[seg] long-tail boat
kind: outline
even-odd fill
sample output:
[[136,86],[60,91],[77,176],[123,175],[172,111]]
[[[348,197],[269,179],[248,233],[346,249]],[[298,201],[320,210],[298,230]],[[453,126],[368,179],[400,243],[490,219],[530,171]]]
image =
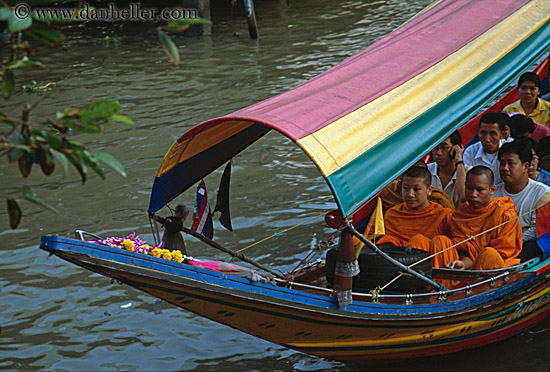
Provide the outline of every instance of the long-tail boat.
[[[550,0],[491,0],[465,1],[443,0],[435,3],[385,37],[318,76],[289,91],[233,113],[200,123],[182,135],[168,151],[154,181],[148,213],[153,225],[167,221],[159,216],[159,210],[273,129],[290,139],[310,157],[329,186],[340,212],[327,215],[327,222],[340,230],[336,270],[317,262],[292,275],[284,275],[249,260],[269,273],[263,274],[237,265],[184,259],[173,260],[96,243],[87,233],[77,232],[77,239],[43,235],[41,248],[70,262],[119,281],[192,312],[250,334],[290,348],[329,359],[352,361],[380,358],[404,358],[449,353],[498,341],[516,334],[544,319],[550,313],[550,258],[544,255],[505,269],[482,271],[433,269],[429,275],[399,261],[364,238],[349,222],[359,210],[369,210],[380,190],[457,129],[471,138],[475,131],[475,117],[496,101],[493,111],[514,99],[514,90],[504,97],[522,73],[536,66],[548,90],[548,53],[550,49]],[[420,281],[420,287],[389,292],[373,288],[357,289],[348,269],[354,265],[349,253],[354,235],[384,261],[397,266],[399,281]],[[542,208],[537,217],[539,246],[548,248],[549,214]],[[216,242],[195,233],[207,243],[224,248]]]

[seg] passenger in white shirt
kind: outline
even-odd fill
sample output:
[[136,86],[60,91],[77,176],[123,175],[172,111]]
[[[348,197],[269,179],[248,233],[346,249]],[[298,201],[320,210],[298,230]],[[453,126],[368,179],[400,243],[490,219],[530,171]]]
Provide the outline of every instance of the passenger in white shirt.
[[522,226],[523,238],[523,248],[519,257],[522,262],[542,254],[541,250],[536,242],[536,208],[550,200],[550,188],[544,184],[530,179],[528,174],[530,165],[532,159],[531,144],[526,138],[519,138],[512,142],[504,144],[500,149],[498,154],[500,165],[500,176],[504,183],[497,186],[493,197],[502,197],[507,196],[511,198],[516,206],[517,213]]
[[432,186],[442,189],[451,199],[456,207],[465,201],[465,179],[466,171],[462,156],[464,149],[460,132],[456,131],[447,138],[432,150],[431,156],[434,162],[428,164],[428,168],[432,176]]
[[464,151],[463,160],[467,167],[473,167],[478,165],[482,165],[491,169],[495,175],[495,186],[503,181],[498,177],[499,171],[498,151],[500,147],[505,141],[502,134],[506,126],[511,127],[511,120],[508,114],[501,112],[484,114],[481,118],[478,130],[478,134],[480,141],[470,146]]

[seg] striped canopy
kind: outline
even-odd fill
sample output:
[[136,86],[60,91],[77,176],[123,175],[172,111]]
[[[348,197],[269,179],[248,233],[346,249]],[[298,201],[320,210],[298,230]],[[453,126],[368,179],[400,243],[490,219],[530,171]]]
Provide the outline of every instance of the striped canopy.
[[550,48],[550,0],[486,0],[466,1],[444,0],[436,3],[390,34],[355,55],[305,83],[287,92],[227,115],[203,122],[183,134],[167,153],[154,181],[148,213],[154,213],[205,176],[264,135],[271,129],[278,131],[300,146],[316,165],[327,182],[343,215],[348,216],[455,130],[465,123],[487,104],[516,82],[519,75],[544,56]]

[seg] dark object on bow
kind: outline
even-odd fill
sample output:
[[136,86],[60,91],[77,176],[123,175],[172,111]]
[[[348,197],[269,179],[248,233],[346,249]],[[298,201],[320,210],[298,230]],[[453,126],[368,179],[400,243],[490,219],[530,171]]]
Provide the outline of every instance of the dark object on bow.
[[166,228],[162,239],[162,248],[172,250],[179,250],[183,255],[187,255],[185,243],[181,231],[183,227],[183,223],[189,214],[188,208],[182,205],[177,205],[175,211],[174,216],[170,216],[165,218],[160,217],[156,217],[159,222]]

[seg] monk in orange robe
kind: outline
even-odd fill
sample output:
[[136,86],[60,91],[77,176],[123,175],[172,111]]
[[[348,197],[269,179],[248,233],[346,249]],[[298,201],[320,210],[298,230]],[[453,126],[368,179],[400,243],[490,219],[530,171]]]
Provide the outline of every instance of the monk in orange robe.
[[452,213],[451,209],[445,208],[438,204],[427,200],[432,191],[431,182],[431,175],[427,168],[415,166],[413,166],[404,173],[401,178],[401,186],[403,202],[388,210],[384,217],[384,222],[386,234],[382,238],[378,240],[377,244],[391,244],[397,246],[412,246],[408,244],[411,238],[417,234],[423,234],[428,237],[432,237],[442,233],[442,227],[450,218]]
[[[466,177],[466,187],[465,191],[467,202],[458,207],[452,216],[449,222],[444,228],[444,235],[435,236],[431,241],[425,237],[416,236],[412,243],[413,247],[426,250],[433,254],[440,253],[433,257],[434,267],[446,267],[456,269],[491,270],[519,264],[518,256],[522,247],[522,234],[521,225],[517,215],[515,205],[509,197],[490,199],[495,190],[493,173],[489,168],[482,166],[476,166],[469,171]],[[474,240],[466,240],[474,236]],[[482,235],[476,236],[485,231]]]
[[[394,180],[383,189],[380,196],[382,203],[383,212],[384,214],[391,208],[403,202],[403,197],[401,196],[400,181],[398,180]],[[455,210],[455,206],[453,202],[449,196],[442,190],[436,187],[432,186],[432,191],[428,198],[429,201],[439,204],[445,208],[449,208],[453,211]]]
[[[383,189],[380,196],[382,203],[383,212],[384,214],[391,208],[403,202],[404,200],[401,194],[401,180],[394,180]],[[428,200],[438,204],[453,211],[455,210],[455,205],[449,196],[442,190],[431,185],[431,192],[428,196]],[[419,160],[413,165],[416,166],[428,169],[427,165],[423,160]]]

